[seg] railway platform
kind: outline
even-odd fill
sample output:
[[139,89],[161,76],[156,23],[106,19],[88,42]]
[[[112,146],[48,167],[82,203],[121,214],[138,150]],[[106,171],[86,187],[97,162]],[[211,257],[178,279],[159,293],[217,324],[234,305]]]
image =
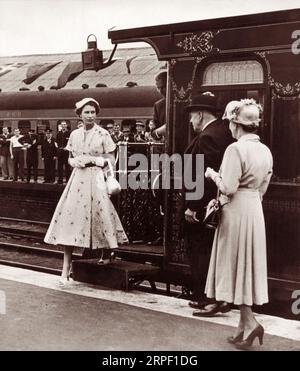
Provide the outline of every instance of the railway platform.
[[[226,337],[231,335],[238,320],[237,310],[210,318],[196,318],[192,316],[193,310],[188,307],[186,300],[132,290],[127,292],[75,282],[68,287],[62,288],[58,286],[58,277],[54,275],[17,268],[0,265],[0,330],[2,335],[0,339],[0,350],[38,350],[125,351],[173,351],[236,350],[233,346],[226,342]],[[264,346],[260,346],[255,342],[254,351],[300,351],[300,322],[266,315],[258,314],[258,319],[265,328]]]

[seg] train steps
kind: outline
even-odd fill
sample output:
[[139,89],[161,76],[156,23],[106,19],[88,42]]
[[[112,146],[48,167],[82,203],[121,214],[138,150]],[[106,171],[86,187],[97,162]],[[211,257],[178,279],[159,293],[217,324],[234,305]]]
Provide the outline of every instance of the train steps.
[[73,260],[73,279],[77,281],[89,283],[120,290],[128,291],[135,288],[144,281],[148,281],[153,289],[155,290],[155,278],[161,269],[159,267],[148,264],[144,264],[122,260],[117,258],[111,262],[107,262],[103,264],[99,264],[99,259],[95,259]]

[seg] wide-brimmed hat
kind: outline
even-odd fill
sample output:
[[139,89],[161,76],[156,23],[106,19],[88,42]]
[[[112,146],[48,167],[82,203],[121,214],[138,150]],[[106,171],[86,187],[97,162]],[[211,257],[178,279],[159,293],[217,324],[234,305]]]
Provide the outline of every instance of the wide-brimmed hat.
[[185,108],[187,112],[206,110],[210,111],[214,113],[218,111],[217,102],[216,96],[213,93],[209,92],[204,92],[206,93],[199,94],[192,97],[192,101],[190,105]]
[[81,109],[87,104],[91,102],[93,102],[96,106],[96,113],[98,114],[100,110],[100,106],[98,102],[95,99],[91,98],[83,98],[83,99],[75,103],[75,110],[76,114],[79,114],[80,109]]
[[257,102],[253,99],[244,99],[240,101],[240,105],[236,114],[236,116],[233,120],[234,123],[250,127],[248,126],[258,127],[261,120],[260,115],[262,111],[262,109],[261,105],[256,103]]

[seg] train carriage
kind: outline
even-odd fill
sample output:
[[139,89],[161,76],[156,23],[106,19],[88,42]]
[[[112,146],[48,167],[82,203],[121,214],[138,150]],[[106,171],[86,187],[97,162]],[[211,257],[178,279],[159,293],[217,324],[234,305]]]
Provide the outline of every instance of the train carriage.
[[[269,281],[272,292],[272,297],[290,299],[292,290],[299,289],[300,281],[300,163],[299,159],[300,107],[300,9],[189,22],[131,29],[109,31],[108,35],[113,44],[144,41],[154,48],[159,60],[168,61],[167,119],[168,136],[167,145],[167,153],[182,153],[193,135],[188,127],[188,117],[184,110],[191,100],[191,96],[197,91],[214,91],[223,105],[233,99],[252,97],[264,105],[263,121],[259,132],[263,141],[269,146],[274,156],[274,176],[263,203],[266,219],[268,245]],[[177,212],[182,201],[180,193],[175,190],[169,190],[165,201],[167,206],[164,223],[165,241],[164,249],[165,261],[165,270],[173,281],[183,280],[188,269],[186,249],[180,235],[180,219]]]
[[91,88],[87,90],[79,89],[57,90],[53,90],[38,92],[27,91],[17,92],[2,92],[0,98],[0,127],[7,126],[13,129],[19,127],[23,132],[27,132],[30,128],[35,130],[39,134],[43,134],[46,127],[52,128],[55,136],[59,124],[62,120],[66,120],[69,124],[71,130],[75,129],[79,120],[74,111],[75,103],[85,97],[92,97],[100,102],[102,108],[100,114],[98,122],[108,120],[113,120],[121,125],[123,120],[128,120],[132,119],[145,121],[151,119],[153,115],[153,106],[154,102],[161,98],[154,86],[138,86],[140,87],[106,88]]

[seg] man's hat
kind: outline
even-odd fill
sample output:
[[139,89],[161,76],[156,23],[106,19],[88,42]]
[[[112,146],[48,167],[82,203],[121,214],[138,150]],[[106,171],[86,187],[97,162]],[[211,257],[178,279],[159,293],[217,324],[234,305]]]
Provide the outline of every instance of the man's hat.
[[192,101],[190,105],[185,108],[187,112],[206,110],[210,111],[214,113],[218,111],[217,102],[216,96],[212,93],[210,92],[206,92],[201,94],[192,97]]
[[46,128],[45,133],[52,133],[52,129],[48,128]]
[[114,126],[114,124],[113,123],[109,123],[105,126],[108,128],[113,128]]
[[76,107],[75,111],[77,115],[78,114],[80,109],[84,107],[87,104],[91,102],[93,102],[96,106],[96,113],[98,114],[100,110],[100,106],[98,102],[95,99],[91,98],[83,98],[83,99],[77,102],[76,101],[75,107]]
[[144,123],[140,121],[138,121],[137,123],[136,121],[136,126],[141,126],[145,127],[145,123]]

